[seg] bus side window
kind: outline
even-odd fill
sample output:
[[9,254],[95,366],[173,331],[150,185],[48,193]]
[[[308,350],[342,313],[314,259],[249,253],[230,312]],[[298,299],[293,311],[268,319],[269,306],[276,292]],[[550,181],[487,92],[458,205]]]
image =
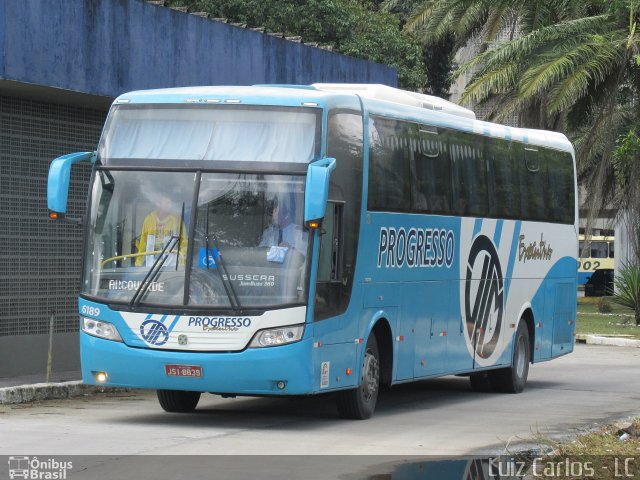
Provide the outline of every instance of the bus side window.
[[607,246],[608,246],[607,242],[603,241],[592,241],[590,245],[590,258],[598,258],[600,259],[609,257],[608,250]]
[[489,215],[488,194],[488,185],[486,165],[481,144],[476,136],[461,132],[452,132],[449,138],[449,148],[452,168],[453,192],[453,215],[483,217]]
[[521,145],[515,148],[516,160],[524,159],[524,168],[520,168],[521,179],[520,179],[522,216],[524,220],[539,221],[550,221],[549,214],[547,211],[546,190],[546,164],[541,161],[538,147],[528,147]]
[[518,218],[520,214],[519,163],[513,161],[511,155],[511,145],[507,140],[497,139],[488,139],[486,145],[487,149],[491,151],[489,162],[491,166],[491,176],[493,183],[494,200],[492,207],[492,215],[498,218],[511,219]]
[[549,221],[564,223],[573,223],[574,216],[573,193],[573,162],[570,154],[546,148],[541,148],[540,152],[547,171],[548,180],[547,184],[548,192],[547,205]]
[[429,126],[419,126],[418,139],[413,150],[413,162],[414,172],[412,186],[412,202],[411,209],[416,212],[449,215],[450,211],[450,165],[446,147],[446,133],[441,129]]
[[409,155],[410,130],[407,124],[399,121],[375,117],[370,118],[370,167],[368,205],[369,210],[394,211],[409,211],[411,190],[410,186],[411,178]]

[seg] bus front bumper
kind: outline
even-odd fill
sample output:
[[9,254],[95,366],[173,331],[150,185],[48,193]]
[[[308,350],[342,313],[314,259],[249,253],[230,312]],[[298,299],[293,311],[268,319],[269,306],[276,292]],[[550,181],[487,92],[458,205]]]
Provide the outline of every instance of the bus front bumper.
[[[183,390],[229,394],[264,395],[299,395],[313,393],[312,351],[313,345],[312,340],[303,340],[292,344],[266,348],[253,348],[238,352],[196,352],[159,350],[129,347],[123,343],[101,339],[80,331],[80,345],[83,382],[87,384],[136,388]],[[202,367],[202,376],[198,378],[169,376],[165,370],[165,365],[185,365]],[[106,373],[106,381],[98,382],[96,375],[100,372]]]

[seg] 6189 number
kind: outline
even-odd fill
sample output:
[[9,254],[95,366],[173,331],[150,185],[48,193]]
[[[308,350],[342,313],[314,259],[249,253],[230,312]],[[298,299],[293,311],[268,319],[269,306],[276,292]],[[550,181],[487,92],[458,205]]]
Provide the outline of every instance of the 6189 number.
[[87,305],[83,305],[81,308],[81,313],[84,315],[94,316],[99,316],[102,310],[98,307],[91,306]]

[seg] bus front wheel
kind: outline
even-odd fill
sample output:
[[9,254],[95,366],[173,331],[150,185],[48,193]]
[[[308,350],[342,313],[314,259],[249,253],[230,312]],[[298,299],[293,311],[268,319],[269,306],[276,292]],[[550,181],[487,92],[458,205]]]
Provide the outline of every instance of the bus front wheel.
[[179,413],[185,413],[192,412],[196,407],[199,401],[201,392],[170,390],[157,390],[157,395],[160,405],[166,412]]
[[380,386],[380,367],[379,354],[377,342],[374,334],[372,333],[367,341],[363,363],[359,388],[338,392],[337,401],[337,406],[340,416],[344,418],[357,419],[366,419],[371,417],[375,409]]
[[498,392],[511,393],[521,393],[524,389],[528,377],[529,363],[531,358],[529,332],[525,321],[521,318],[516,333],[514,343],[514,353],[511,367],[503,369],[488,372],[494,390]]

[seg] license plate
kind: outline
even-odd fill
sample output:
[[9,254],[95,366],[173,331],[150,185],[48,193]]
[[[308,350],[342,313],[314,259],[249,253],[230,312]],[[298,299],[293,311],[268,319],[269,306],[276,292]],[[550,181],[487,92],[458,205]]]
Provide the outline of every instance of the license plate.
[[187,377],[198,378],[202,378],[202,367],[195,365],[187,365],[165,364],[165,372],[167,376]]

